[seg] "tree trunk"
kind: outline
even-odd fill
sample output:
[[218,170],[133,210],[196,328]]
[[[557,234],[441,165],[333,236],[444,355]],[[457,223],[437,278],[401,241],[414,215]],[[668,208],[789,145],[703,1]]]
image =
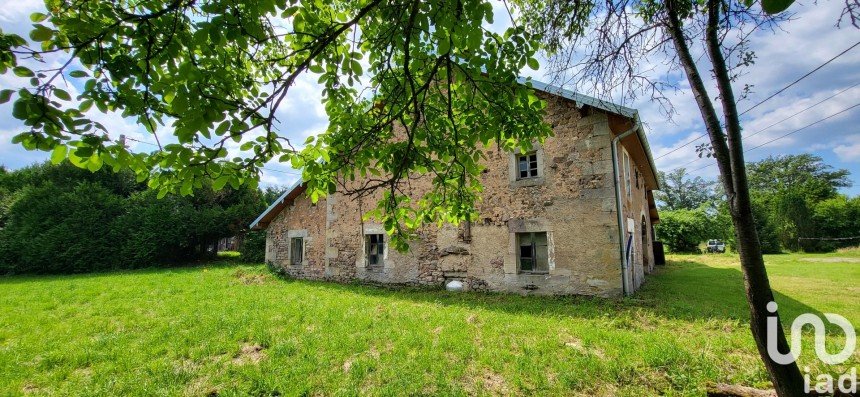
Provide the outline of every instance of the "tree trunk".
[[[770,314],[765,307],[774,300],[763,259],[757,232],[753,218],[744,160],[739,119],[730,79],[717,35],[719,19],[719,1],[708,0],[708,27],[706,42],[718,87],[725,117],[727,136],[723,133],[719,118],[687,45],[682,26],[673,0],[668,0],[667,4],[668,18],[668,31],[689,81],[707,130],[722,178],[722,182],[727,196],[735,230],[741,266],[744,275],[745,289],[750,311],[750,327],[760,355],[779,396],[804,396],[803,378],[796,364],[782,365],[775,363],[767,352],[767,319]],[[789,350],[782,325],[777,313],[773,313],[777,318],[777,347],[782,353]]]

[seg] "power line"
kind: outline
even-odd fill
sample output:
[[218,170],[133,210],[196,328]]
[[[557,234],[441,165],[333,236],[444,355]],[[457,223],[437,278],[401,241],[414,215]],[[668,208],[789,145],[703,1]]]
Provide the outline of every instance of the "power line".
[[[849,90],[860,85],[860,81],[824,99],[819,101],[814,104],[807,107],[795,113],[776,122],[771,124],[766,127],[746,136],[743,136],[743,140],[759,134],[771,128],[795,117]],[[697,157],[692,160],[680,166],[673,168],[676,169],[681,168],[701,160],[701,157]]]
[[658,156],[655,160],[658,160],[685,147],[686,147],[702,138],[703,137],[707,136],[707,132],[703,134],[698,136],[678,147],[662,155]]
[[853,85],[838,92],[794,114],[793,115],[776,122],[768,126],[763,129],[759,130],[754,133],[749,135],[744,138],[749,138],[767,130],[783,122],[793,118],[833,98],[851,89],[860,85],[860,82]]
[[804,79],[809,76],[816,72],[830,63],[856,47],[860,45],[860,41],[843,51],[838,54],[819,66],[812,70],[776,92],[763,100],[757,103],[740,114],[739,116],[742,116],[767,101],[773,98]]
[[839,115],[860,106],[860,102],[854,105],[841,111],[831,115],[812,123],[793,131],[754,147],[749,149],[745,150],[745,152],[753,150],[759,148],[768,144],[784,138],[788,136],[825,121],[831,118]]
[[[824,67],[851,50],[860,45],[860,41],[859,41],[853,45],[807,73],[794,81],[763,100],[757,103],[738,115],[738,117],[742,116],[764,103],[780,94],[812,74]],[[656,159],[660,159],[685,147],[686,147],[704,137],[708,134],[704,133],[674,149],[657,157]]]
[[[754,150],[789,136],[830,119],[844,113],[856,108],[860,106],[860,102],[854,105],[835,113],[799,128],[783,135],[751,148],[744,150],[744,153]],[[702,167],[692,170],[691,173],[692,173],[712,166],[716,164],[709,164]]]
[[158,145],[153,143],[140,140],[136,139],[131,137],[125,136],[125,139],[136,142],[149,145],[156,147],[158,147]]
[[[301,173],[288,171],[280,170],[270,168],[258,167],[261,169],[267,171],[297,176],[301,176]],[[140,140],[126,136],[125,139],[143,144],[150,145],[158,148],[158,145],[154,143]]]

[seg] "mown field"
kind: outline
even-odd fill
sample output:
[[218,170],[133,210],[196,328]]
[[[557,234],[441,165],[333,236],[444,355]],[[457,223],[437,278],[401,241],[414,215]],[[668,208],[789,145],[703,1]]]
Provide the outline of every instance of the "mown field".
[[[495,294],[453,294],[442,291],[394,290],[366,286],[283,280],[271,276],[264,267],[225,263],[193,267],[69,276],[0,277],[0,395],[364,395],[487,395],[506,394],[617,395],[701,395],[710,381],[766,387],[768,382],[749,335],[741,274],[734,256],[669,256],[670,264],[661,268],[633,298],[609,299],[525,297]],[[779,255],[766,258],[784,319],[806,312],[835,312],[860,325],[860,250],[821,255]],[[822,366],[809,348],[800,358],[814,372],[840,373],[860,362],[860,353],[843,366]]]

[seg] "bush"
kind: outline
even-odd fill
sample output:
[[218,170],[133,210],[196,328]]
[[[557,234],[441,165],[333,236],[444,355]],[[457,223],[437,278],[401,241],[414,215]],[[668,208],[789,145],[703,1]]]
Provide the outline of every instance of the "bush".
[[83,182],[69,192],[52,185],[28,189],[11,207],[7,224],[0,234],[3,248],[0,253],[0,265],[5,273],[73,273],[108,269],[121,266],[122,262],[117,260],[122,236],[112,230],[112,222],[125,211],[122,200],[101,186],[88,182]]
[[[242,234],[250,221],[265,208],[262,193],[254,189],[226,189],[215,191],[205,186],[188,197],[169,195],[159,200],[155,192],[138,183],[130,172],[113,173],[105,170],[91,173],[66,163],[56,166],[47,163],[12,172],[0,173],[0,273],[74,273],[123,268],[150,267],[216,255],[212,248],[220,238]],[[257,255],[264,256],[265,234]]]
[[671,211],[662,211],[660,214],[660,222],[655,225],[655,228],[658,240],[662,241],[671,252],[682,253],[696,253],[700,252],[699,247],[700,243],[714,236],[715,231],[713,230],[714,220],[702,209],[690,210],[683,209]]
[[247,262],[257,263],[261,263],[265,261],[265,257],[266,231],[251,231],[246,234],[240,250],[242,254],[242,259]]

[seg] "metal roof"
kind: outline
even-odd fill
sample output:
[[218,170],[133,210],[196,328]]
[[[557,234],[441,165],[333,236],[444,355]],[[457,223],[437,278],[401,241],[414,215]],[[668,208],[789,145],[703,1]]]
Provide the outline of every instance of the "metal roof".
[[566,98],[575,102],[579,107],[588,106],[624,116],[632,119],[637,127],[637,135],[641,143],[649,163],[651,170],[657,181],[657,189],[660,188],[657,176],[657,170],[649,144],[637,110],[565,89],[561,87],[549,84],[523,77],[520,77],[516,80],[521,84],[528,85],[537,90]]
[[[250,224],[250,229],[254,230],[267,227],[269,222],[286,204],[287,199],[299,188],[302,187],[303,181],[300,177],[291,187],[282,194],[262,213]],[[261,225],[261,222],[265,222],[265,225]],[[277,208],[277,212],[272,212],[276,210]]]

